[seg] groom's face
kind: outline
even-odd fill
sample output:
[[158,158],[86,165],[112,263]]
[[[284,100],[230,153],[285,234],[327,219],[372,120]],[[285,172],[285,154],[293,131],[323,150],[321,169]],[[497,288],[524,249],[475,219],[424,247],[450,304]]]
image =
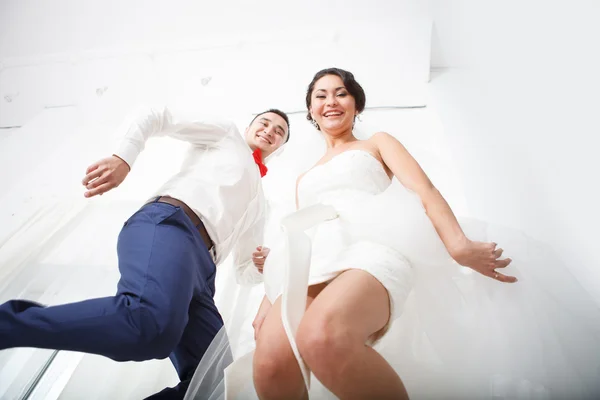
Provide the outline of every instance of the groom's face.
[[282,117],[275,113],[267,112],[256,117],[246,130],[246,140],[249,146],[254,150],[258,148],[263,152],[263,158],[274,152],[286,142],[288,134],[288,126],[286,122]]

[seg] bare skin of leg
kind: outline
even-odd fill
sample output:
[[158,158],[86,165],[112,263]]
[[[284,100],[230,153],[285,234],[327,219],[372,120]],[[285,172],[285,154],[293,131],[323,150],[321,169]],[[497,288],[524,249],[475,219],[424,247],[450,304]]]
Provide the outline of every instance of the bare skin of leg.
[[[256,392],[261,400],[280,399],[308,399],[308,394],[296,359],[291,348],[281,320],[281,296],[275,302],[269,311],[260,329],[256,342],[256,348],[253,361],[253,379]],[[317,295],[325,288],[326,284],[320,284],[309,287],[307,301],[308,308]]]
[[388,291],[372,275],[360,270],[348,270],[340,275],[327,285],[312,302],[301,322],[297,336],[298,347],[301,355],[319,381],[340,399],[408,399],[408,394],[399,376],[381,355],[365,344],[369,337],[382,329],[388,321],[390,314]]

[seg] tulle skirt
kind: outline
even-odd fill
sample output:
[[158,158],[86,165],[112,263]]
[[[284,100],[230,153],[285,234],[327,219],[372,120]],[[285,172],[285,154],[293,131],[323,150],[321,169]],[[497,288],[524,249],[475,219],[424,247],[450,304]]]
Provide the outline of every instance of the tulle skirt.
[[[600,309],[550,248],[529,238],[521,232],[479,221],[460,219],[462,228],[471,240],[496,241],[514,261],[505,272],[520,279],[516,284],[503,284],[452,262],[418,200],[411,192],[395,187],[380,195],[354,202],[333,202],[339,218],[307,229],[312,243],[310,274],[305,284],[313,277],[326,270],[328,263],[318,264],[327,251],[343,253],[349,244],[368,241],[402,254],[412,267],[410,277],[399,268],[394,275],[404,286],[410,279],[410,288],[404,292],[400,306],[395,308],[389,332],[373,347],[392,365],[404,382],[411,398],[502,399],[583,399],[600,398]],[[186,398],[221,398],[238,399],[256,398],[252,383],[252,353],[240,354],[224,333],[218,336],[198,369]],[[290,289],[285,286],[285,254],[297,252],[296,242],[283,240],[279,250],[274,247],[265,271],[265,291],[273,298]],[[309,396],[319,399],[336,398],[313,377]],[[398,287],[382,281],[393,299]],[[231,364],[221,353],[233,354],[236,361]],[[216,372],[228,366],[220,375]]]

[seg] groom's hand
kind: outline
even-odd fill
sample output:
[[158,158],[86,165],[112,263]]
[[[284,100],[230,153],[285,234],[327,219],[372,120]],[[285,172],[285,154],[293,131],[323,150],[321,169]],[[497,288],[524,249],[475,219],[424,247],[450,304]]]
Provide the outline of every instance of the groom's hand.
[[88,198],[98,195],[100,195],[120,185],[128,174],[130,170],[129,166],[124,160],[114,155],[113,156],[103,159],[89,166],[86,171],[86,175],[82,181],[82,184],[88,189],[83,195]]
[[252,255],[252,260],[254,264],[260,273],[263,273],[264,265],[267,257],[270,252],[270,250],[268,247],[258,246],[255,251]]

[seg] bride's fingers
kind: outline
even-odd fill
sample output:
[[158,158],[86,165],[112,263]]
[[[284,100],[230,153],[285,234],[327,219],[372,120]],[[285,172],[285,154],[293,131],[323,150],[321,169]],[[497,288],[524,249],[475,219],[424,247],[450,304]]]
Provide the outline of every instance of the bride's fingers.
[[500,258],[504,251],[502,248],[499,248],[494,251],[494,255],[496,259]]
[[505,275],[496,271],[494,271],[491,277],[496,280],[505,283],[513,283],[517,282],[517,278],[513,276],[511,276]]
[[495,268],[504,268],[508,266],[512,261],[512,259],[508,258],[506,259],[500,260],[496,260],[495,264]]

